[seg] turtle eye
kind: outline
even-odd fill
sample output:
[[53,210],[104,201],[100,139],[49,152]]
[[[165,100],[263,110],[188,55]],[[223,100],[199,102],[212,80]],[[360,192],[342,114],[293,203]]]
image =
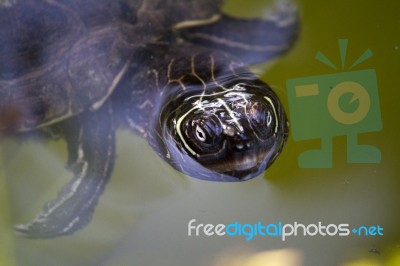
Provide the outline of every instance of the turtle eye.
[[202,142],[206,142],[207,138],[206,134],[202,128],[198,125],[197,125],[195,130],[196,132],[196,138]]
[[195,139],[203,145],[209,145],[215,143],[215,139],[216,139],[218,134],[215,127],[213,123],[209,121],[195,121],[197,122],[193,122],[193,126],[192,129],[194,132],[193,136],[194,134]]
[[268,111],[267,116],[267,126],[270,126],[272,122],[272,116],[270,111]]
[[196,153],[201,154],[206,154],[215,150],[221,149],[220,148],[222,131],[222,127],[217,119],[211,116],[199,116],[201,117],[192,118],[187,125],[185,131],[185,141]]
[[273,136],[275,132],[275,128],[278,121],[275,121],[274,111],[272,107],[263,103],[257,102],[248,105],[246,109],[246,113],[248,117],[249,122],[252,128],[256,134],[259,138],[265,140]]

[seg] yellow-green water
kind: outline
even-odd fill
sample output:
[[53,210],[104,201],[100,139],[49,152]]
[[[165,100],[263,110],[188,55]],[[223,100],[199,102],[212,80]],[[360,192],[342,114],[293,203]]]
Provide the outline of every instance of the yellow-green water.
[[[395,260],[400,252],[400,204],[400,140],[399,106],[400,92],[400,4],[397,0],[384,1],[360,0],[318,1],[298,1],[301,12],[302,26],[300,38],[292,51],[269,68],[263,79],[274,87],[288,110],[288,103],[285,84],[287,79],[335,73],[347,70],[335,70],[314,59],[315,53],[320,50],[336,64],[341,65],[337,39],[349,39],[347,62],[354,62],[368,47],[374,54],[354,70],[375,69],[377,76],[383,127],[379,132],[360,134],[359,142],[379,147],[383,160],[378,164],[347,164],[346,159],[346,137],[335,137],[333,141],[333,169],[300,169],[297,164],[297,157],[304,150],[320,147],[319,140],[296,142],[290,138],[282,154],[264,176],[240,184],[213,183],[190,179],[178,174],[156,156],[145,141],[126,132],[118,132],[116,168],[89,226],[75,235],[51,240],[29,240],[12,235],[10,223],[28,222],[42,208],[42,204],[55,196],[58,188],[68,180],[70,174],[63,169],[66,155],[64,142],[43,144],[32,142],[20,144],[4,140],[1,145],[2,165],[0,172],[1,213],[0,230],[0,265],[70,265],[234,265],[232,260],[239,256],[262,251],[290,248],[298,251],[304,258],[303,264],[308,266],[343,265],[363,259],[371,263],[362,265],[399,265]],[[347,223],[355,225],[381,225],[384,229],[384,236],[366,237],[292,237],[284,242],[277,238],[257,237],[251,241],[245,241],[244,237],[187,237],[187,223],[194,218],[200,223],[228,223],[236,221],[243,223],[269,222],[336,223]],[[228,3],[227,10],[245,15],[261,14],[266,1],[235,1]]]

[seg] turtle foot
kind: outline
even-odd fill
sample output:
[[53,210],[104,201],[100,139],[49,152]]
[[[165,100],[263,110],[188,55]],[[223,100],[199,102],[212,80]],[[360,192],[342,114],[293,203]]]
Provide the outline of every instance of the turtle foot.
[[232,54],[246,64],[255,64],[265,62],[285,53],[291,48],[298,36],[299,28],[299,16],[297,7],[292,1],[286,0],[277,0],[273,9],[267,9],[263,17],[251,19],[247,18],[239,18],[224,14],[219,17],[212,23],[187,24],[187,27],[179,26],[180,35],[184,39],[189,42],[219,50]]
[[62,125],[63,133],[67,143],[69,156],[67,168],[74,173],[74,178],[61,188],[56,199],[50,201],[44,206],[43,210],[31,223],[27,224],[16,225],[15,229],[18,234],[28,238],[49,238],[71,234],[87,225],[91,219],[99,198],[103,191],[111,174],[115,157],[115,134],[112,119],[112,113],[111,104],[107,104],[96,112],[88,112],[77,117],[67,121]]
[[45,205],[43,210],[31,223],[16,225],[14,230],[20,235],[29,238],[50,238],[58,236],[71,234],[87,225],[91,219],[94,209],[97,204],[98,198],[104,189],[105,181],[96,184],[96,179],[94,178],[91,180],[77,178],[76,178],[62,188],[57,198],[49,202]]

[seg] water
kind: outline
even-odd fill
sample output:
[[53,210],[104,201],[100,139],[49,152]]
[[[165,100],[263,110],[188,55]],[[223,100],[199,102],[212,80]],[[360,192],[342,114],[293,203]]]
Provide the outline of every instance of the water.
[[[320,147],[320,140],[295,142],[291,136],[282,154],[265,175],[243,183],[234,184],[205,182],[184,177],[173,170],[156,156],[145,141],[126,132],[118,132],[117,152],[118,156],[114,173],[88,227],[72,236],[48,240],[28,240],[11,234],[11,223],[28,222],[42,208],[42,204],[56,195],[57,189],[69,179],[69,173],[63,169],[67,155],[63,141],[44,144],[33,142],[19,144],[11,141],[1,141],[2,167],[0,173],[1,192],[0,265],[67,265],[232,265],[235,258],[261,251],[289,248],[297,250],[304,258],[303,265],[350,265],[343,263],[363,258],[378,263],[389,263],[399,251],[399,206],[400,190],[398,177],[400,172],[398,161],[400,151],[398,113],[399,115],[400,81],[398,71],[400,67],[400,4],[396,1],[312,1],[298,1],[302,16],[301,36],[293,51],[275,63],[263,77],[277,92],[288,111],[288,103],[285,84],[287,79],[343,72],[340,68],[340,57],[337,39],[349,39],[346,62],[353,63],[368,47],[374,55],[353,70],[375,69],[377,76],[383,128],[380,132],[366,133],[359,136],[359,142],[376,146],[382,152],[382,161],[378,164],[347,164],[346,159],[346,138],[342,136],[333,139],[333,169],[302,169],[297,166],[297,157],[303,150]],[[291,237],[284,241],[276,237],[257,237],[247,242],[244,236],[188,236],[188,222],[195,218],[197,223],[257,223],[296,222],[308,224],[321,222],[325,224],[378,225],[384,228],[384,236],[366,237],[317,237],[303,236]],[[246,15],[261,14],[266,1],[254,1],[254,9],[248,8],[249,4],[237,0],[230,3],[226,9]],[[313,58],[317,51],[321,51],[339,67],[336,71]]]

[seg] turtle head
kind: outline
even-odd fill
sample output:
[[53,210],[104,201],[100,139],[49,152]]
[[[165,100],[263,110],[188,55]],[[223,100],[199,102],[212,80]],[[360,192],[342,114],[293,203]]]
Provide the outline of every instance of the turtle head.
[[214,181],[244,181],[260,175],[275,159],[280,153],[285,143],[288,133],[288,122],[278,98],[266,84],[256,79],[245,79],[243,80],[234,80],[210,89],[200,91],[196,94],[184,95],[174,102],[174,106],[168,113],[162,128],[162,135],[167,152],[167,158],[174,167],[184,173],[196,178]]

